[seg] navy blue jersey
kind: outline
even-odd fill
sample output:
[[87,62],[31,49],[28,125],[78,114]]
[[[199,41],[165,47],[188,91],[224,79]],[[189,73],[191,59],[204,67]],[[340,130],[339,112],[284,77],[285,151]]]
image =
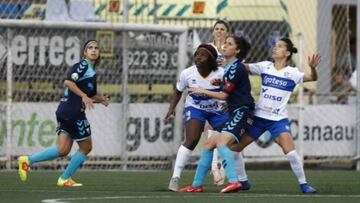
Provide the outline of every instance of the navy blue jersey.
[[229,109],[231,111],[238,108],[242,106],[247,106],[251,109],[255,108],[254,107],[254,100],[251,94],[251,87],[249,78],[249,74],[244,65],[237,60],[239,59],[235,59],[229,64],[225,65],[224,82],[222,89],[222,91],[228,94],[226,101]]
[[[93,97],[97,94],[96,75],[95,71],[92,65],[89,61],[85,59],[76,64],[68,71],[66,79],[71,81],[75,83],[78,87],[80,89],[89,97]],[[57,110],[56,113],[57,116],[63,118],[70,118],[74,119],[84,117],[85,115],[85,106],[82,101],[82,98],[71,91],[66,87],[64,90],[64,97],[62,98]]]

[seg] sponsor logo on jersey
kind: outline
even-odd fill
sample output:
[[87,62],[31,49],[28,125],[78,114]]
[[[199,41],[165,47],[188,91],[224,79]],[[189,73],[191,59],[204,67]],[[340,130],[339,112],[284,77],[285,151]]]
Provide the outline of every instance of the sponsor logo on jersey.
[[265,74],[263,82],[265,86],[266,85],[272,84],[281,86],[286,87],[288,83],[286,80],[279,79],[275,77],[267,76]]
[[279,77],[272,75],[266,74],[262,73],[264,74],[261,74],[262,80],[262,84],[263,86],[270,87],[286,91],[288,91],[292,92],[296,84],[295,83],[293,80],[286,78]]
[[88,83],[88,86],[90,90],[93,90],[94,89],[94,85],[92,83]]
[[209,109],[209,108],[213,109],[217,109],[219,107],[218,102],[214,102],[214,103],[201,104],[198,106],[202,109]]
[[267,94],[265,93],[263,97],[266,99],[269,99],[275,101],[280,101],[278,102],[282,101],[282,97],[274,95]]

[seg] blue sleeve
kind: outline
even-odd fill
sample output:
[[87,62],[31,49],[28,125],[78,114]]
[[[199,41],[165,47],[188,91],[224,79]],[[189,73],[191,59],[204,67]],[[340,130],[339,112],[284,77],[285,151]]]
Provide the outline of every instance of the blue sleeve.
[[72,81],[76,83],[78,79],[82,77],[86,72],[88,68],[88,66],[87,62],[83,60],[83,61],[74,65],[68,72],[66,78],[66,80],[68,80]]

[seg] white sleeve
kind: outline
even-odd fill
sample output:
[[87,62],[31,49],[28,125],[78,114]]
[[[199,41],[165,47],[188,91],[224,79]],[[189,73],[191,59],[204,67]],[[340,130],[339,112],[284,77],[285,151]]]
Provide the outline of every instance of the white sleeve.
[[271,65],[271,62],[267,61],[262,61],[264,62],[253,63],[249,64],[249,69],[250,73],[257,75],[260,75],[264,70],[264,69],[270,65]]
[[184,92],[188,86],[186,79],[186,69],[182,71],[180,75],[180,77],[176,85],[177,90],[181,92]]
[[303,83],[304,75],[305,75],[304,73],[300,71],[296,68],[296,70],[294,72],[294,78],[293,78],[296,84]]

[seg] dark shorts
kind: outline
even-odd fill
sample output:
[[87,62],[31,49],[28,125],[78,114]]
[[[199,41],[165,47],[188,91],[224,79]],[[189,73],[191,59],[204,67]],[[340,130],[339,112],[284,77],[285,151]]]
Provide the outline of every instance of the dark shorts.
[[226,122],[225,126],[222,130],[222,133],[229,134],[234,137],[237,143],[239,143],[240,138],[245,132],[252,124],[253,114],[253,110],[251,109],[247,106],[242,106],[230,112],[230,117],[228,121]]
[[254,120],[253,125],[248,129],[248,133],[253,140],[257,140],[267,129],[269,131],[271,135],[271,139],[274,139],[284,132],[287,132],[291,134],[291,130],[289,126],[289,122],[287,118],[277,121],[268,120],[263,118],[257,117],[255,117]]
[[91,136],[91,132],[90,125],[86,117],[81,118],[73,120],[74,119],[63,118],[57,117],[57,119],[58,125],[56,129],[56,133],[59,135],[61,132],[69,136],[74,140],[77,141],[81,141],[87,139]]

